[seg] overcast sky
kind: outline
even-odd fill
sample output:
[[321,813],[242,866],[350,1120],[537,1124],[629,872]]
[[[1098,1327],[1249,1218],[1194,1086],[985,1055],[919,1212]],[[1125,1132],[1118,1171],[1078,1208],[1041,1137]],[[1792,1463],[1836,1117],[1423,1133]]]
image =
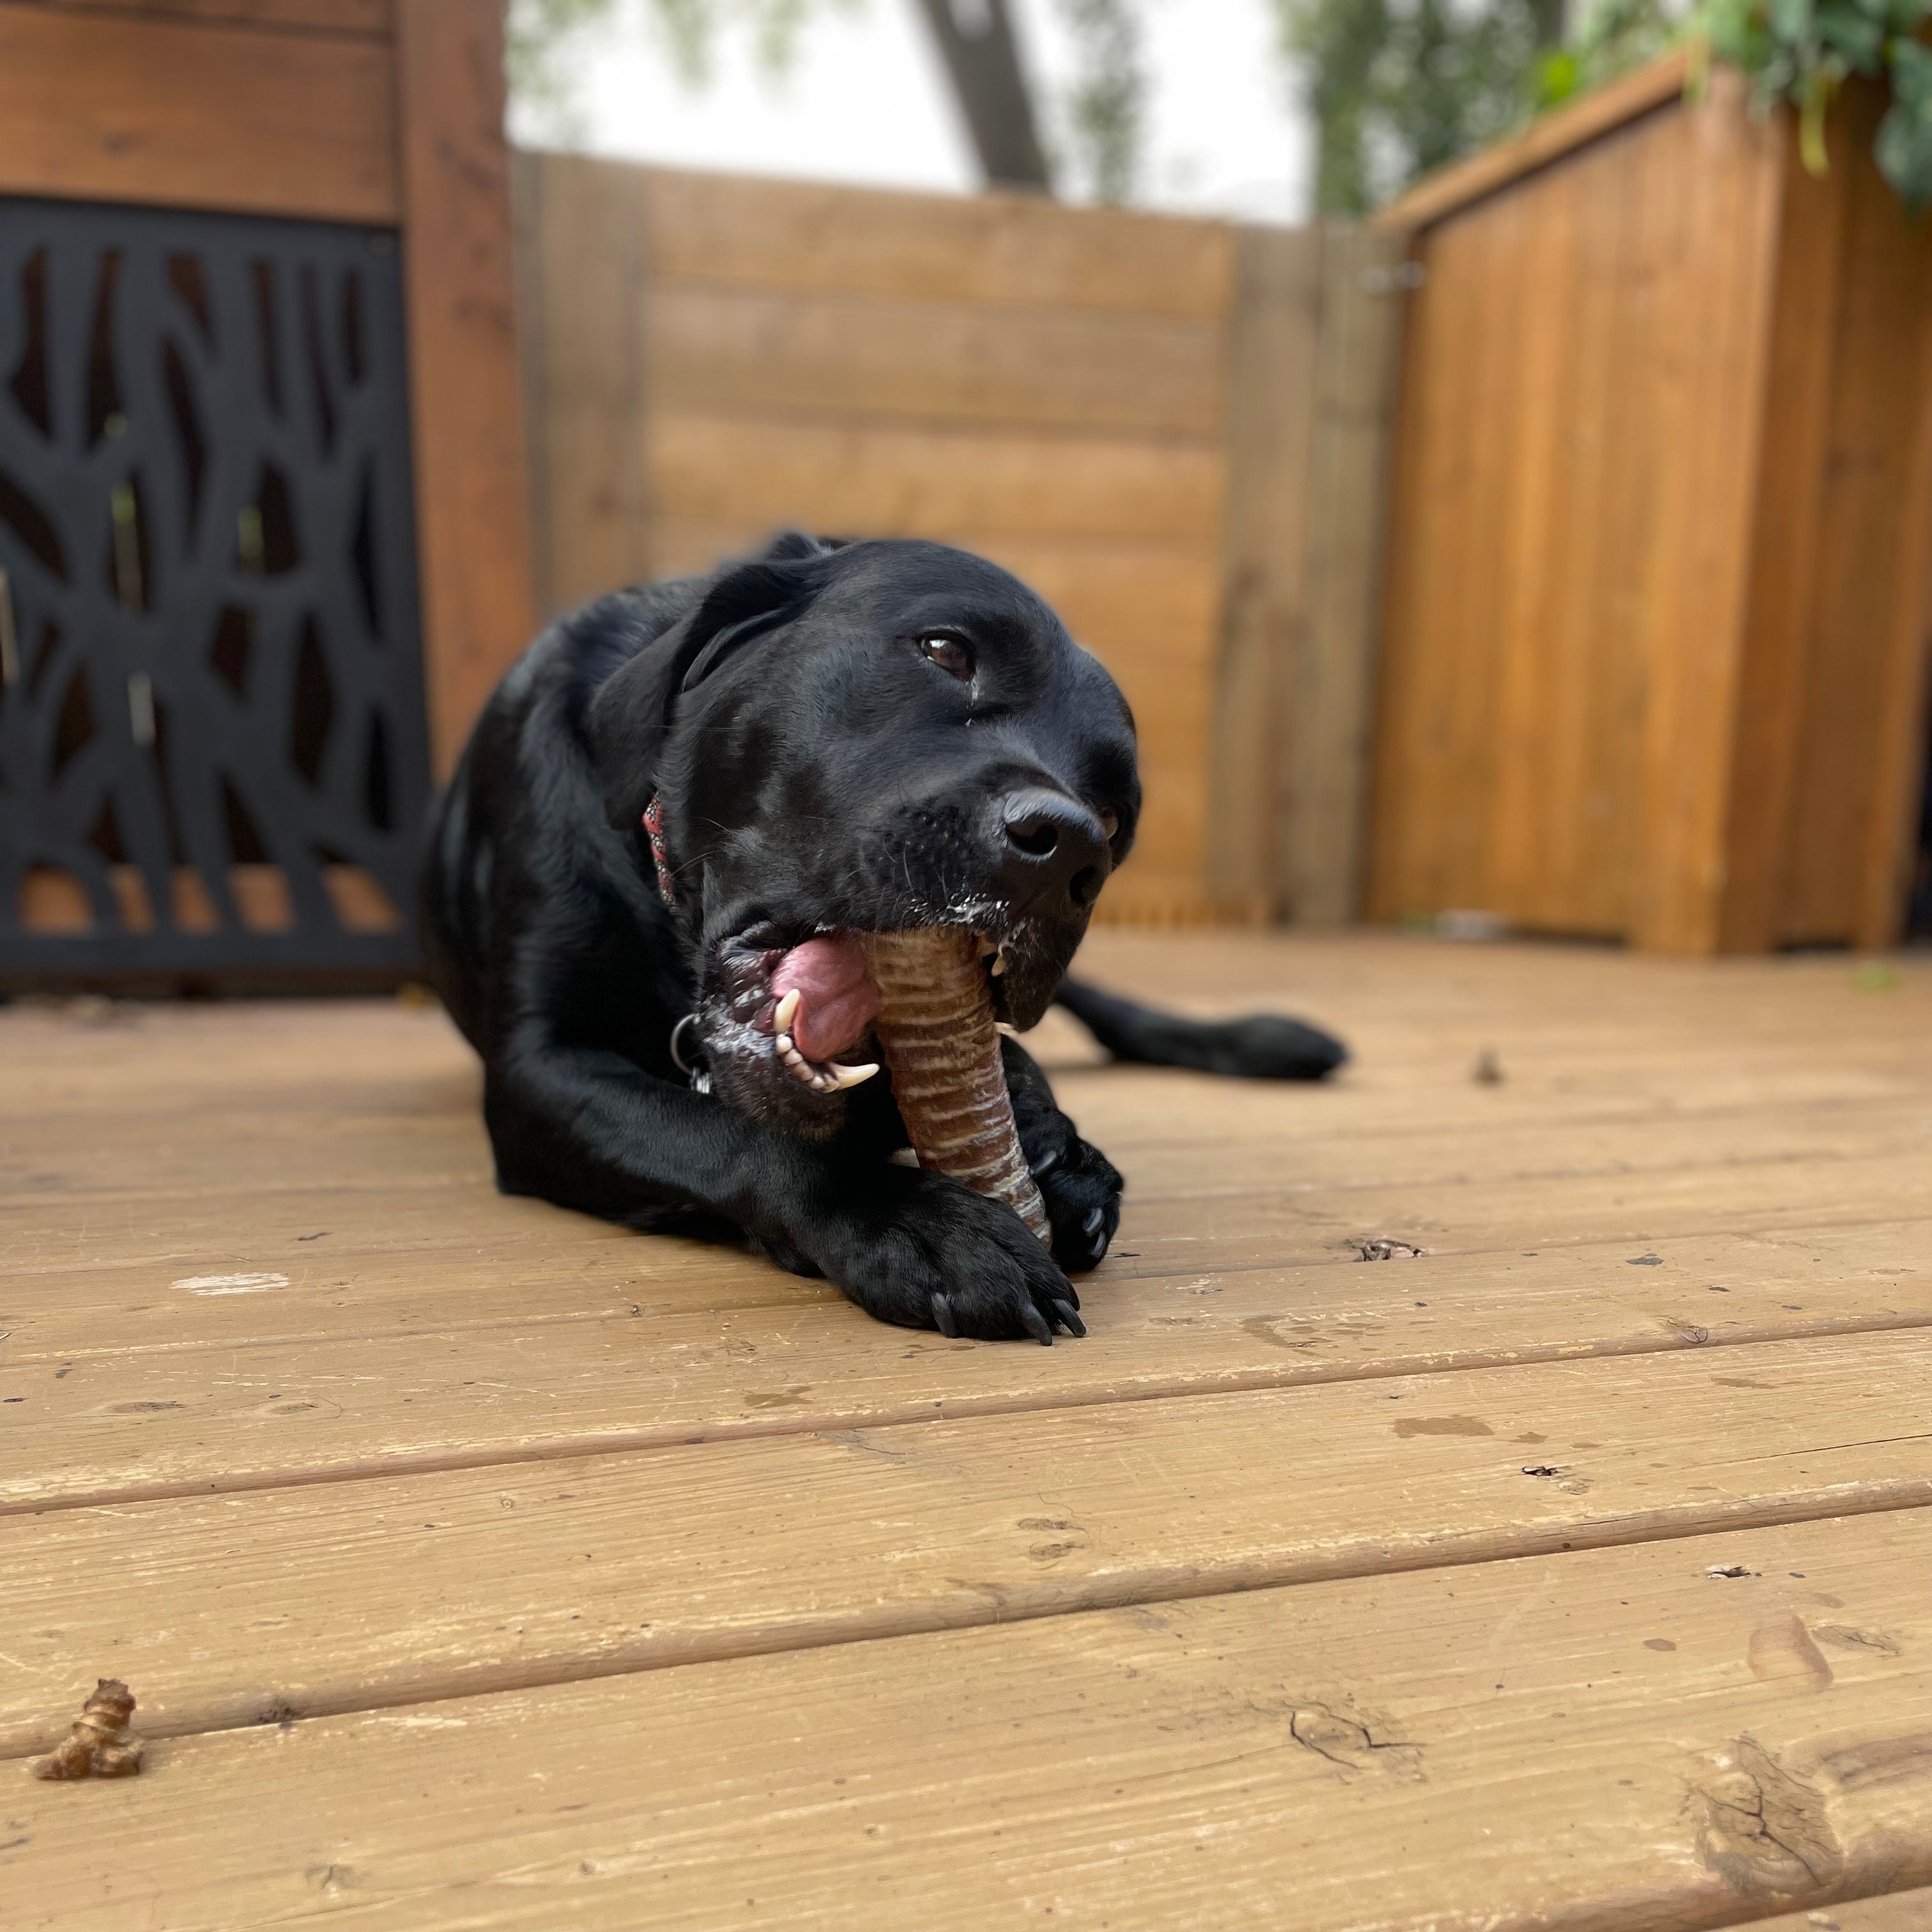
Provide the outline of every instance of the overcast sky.
[[[913,0],[856,0],[852,10],[814,21],[793,70],[776,82],[761,71],[742,35],[727,38],[710,86],[694,92],[680,80],[662,47],[638,22],[639,10],[620,0],[620,25],[593,29],[568,54],[578,123],[573,142],[599,153],[671,164],[962,192],[979,185],[970,148]],[[1275,46],[1268,0],[1145,0],[1154,88],[1142,202],[1152,206],[1280,221],[1304,214],[1310,160],[1300,116],[1293,109]],[[1014,0],[1028,70],[1050,94],[1066,78],[1070,64],[1054,0]],[[557,129],[525,116],[512,122],[520,140],[554,143]]]

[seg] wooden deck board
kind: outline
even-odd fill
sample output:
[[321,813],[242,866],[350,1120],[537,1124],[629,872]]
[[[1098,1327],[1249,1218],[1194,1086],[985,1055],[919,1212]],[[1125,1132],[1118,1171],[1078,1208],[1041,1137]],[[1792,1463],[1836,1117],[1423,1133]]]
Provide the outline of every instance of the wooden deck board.
[[22,1844],[8,1855],[22,1930],[152,1923],[198,1932],[338,1917],[358,1928],[771,1928],[1244,1926],[1322,1932],[1366,1925],[1701,1928],[1932,1877],[1932,1755],[1924,1723],[1932,1652],[1932,1524],[1916,1512],[1045,1619],[160,1742],[132,1784],[17,1788],[4,1812]]
[[[746,1441],[602,1456],[566,1455],[580,1431],[494,1441],[487,1466],[348,1480],[401,1455],[421,1385],[393,1344],[366,1355],[353,1378],[283,1389],[251,1358],[233,1364],[231,1406],[197,1426],[232,1443],[237,1469],[203,1480],[230,1486],[259,1457],[250,1437],[321,1425],[302,1464],[290,1450],[272,1476],[343,1480],[0,1520],[0,1622],[14,1668],[0,1683],[0,1756],[44,1748],[76,1654],[150,1690],[152,1721],[166,1731],[249,1724],[268,1708],[305,1714],[704,1659],[1337,1576],[1424,1568],[1932,1503],[1932,1336],[1922,1330],[1336,1384],[1294,1390],[1068,1407],[881,1428],[824,1426]],[[120,1467],[88,1465],[80,1430],[74,1464],[42,1496],[137,1492]],[[510,1365],[463,1339],[451,1345],[477,1372],[468,1396],[482,1431]],[[812,1392],[782,1386],[742,1391],[782,1412]],[[80,1412],[113,1409],[112,1390],[82,1387]],[[140,1464],[151,1484],[174,1473],[158,1450]],[[158,1599],[173,1604],[159,1641],[147,1637]],[[116,1417],[124,1438],[167,1417]],[[550,1369],[560,1409],[572,1408],[562,1370]],[[778,1379],[745,1364],[737,1380]]]
[[[1581,949],[1109,932],[1093,949],[1102,978],[1213,1011],[1287,1005],[1342,1030],[1358,1058],[1338,1085],[1284,1090],[1102,1066],[1068,1022],[1040,1036],[1070,1107],[1130,1178],[1117,1256],[1082,1289],[1094,1336],[1049,1351],[948,1342],[871,1324],[831,1292],[714,1246],[636,1237],[491,1190],[470,1058],[438,1014],[383,1003],[0,1012],[0,1752],[55,1736],[94,1674],[124,1669],[158,1743],[137,1784],[23,1792],[1,1808],[0,1893],[51,1926],[89,1914],[186,1929],[340,1912],[363,1926],[955,1924],[1683,1926],[1738,1923],[1797,1905],[1851,1916],[1932,1877],[1925,1562],[1932,1452],[1923,1399],[1932,1308],[1932,969],[1820,958],[1692,968]],[[1798,1860],[1730,1806],[1740,1762],[1798,1816]],[[1358,1241],[1413,1240],[1421,1258],[1364,1265]],[[1754,1576],[1709,1577],[1731,1550]]]
[[[331,1474],[482,1466],[544,1456],[1114,1402],[1384,1378],[1422,1371],[1669,1353],[1709,1357],[1684,1375],[1723,1376],[1726,1344],[1800,1336],[1799,1355],[1822,1364],[1865,1350],[1932,1366],[1932,1222],[1889,1231],[1826,1229],[1720,1296],[1677,1256],[1652,1270],[1624,1252],[1461,1258],[1462,1292],[1436,1292],[1451,1257],[1432,1268],[1414,1262],[1181,1277],[1091,1294],[1090,1346],[1040,1352],[996,1349],[878,1327],[839,1300],[680,1316],[608,1315],[560,1330],[526,1322],[200,1348],[40,1354],[0,1372],[0,1391],[37,1452],[0,1475],[0,1513],[84,1501],[257,1488]],[[260,1294],[176,1294],[188,1305],[269,1299]],[[1884,1390],[1863,1391],[1852,1370],[1850,1399],[1858,1410],[1883,1403]],[[1856,1257],[1847,1280],[1834,1279],[1820,1250]],[[1736,1244],[1705,1243],[1702,1252],[1734,1262]]]

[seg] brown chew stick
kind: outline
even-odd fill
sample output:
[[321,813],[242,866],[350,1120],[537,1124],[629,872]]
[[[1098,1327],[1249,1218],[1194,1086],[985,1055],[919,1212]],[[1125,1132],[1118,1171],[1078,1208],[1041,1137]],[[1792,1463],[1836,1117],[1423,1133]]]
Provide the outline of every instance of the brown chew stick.
[[1051,1243],[1051,1231],[1043,1203],[1019,1145],[978,941],[971,932],[958,928],[929,928],[862,936],[882,1003],[875,1028],[902,1116],[920,1167],[942,1173],[1012,1208],[1042,1241]]

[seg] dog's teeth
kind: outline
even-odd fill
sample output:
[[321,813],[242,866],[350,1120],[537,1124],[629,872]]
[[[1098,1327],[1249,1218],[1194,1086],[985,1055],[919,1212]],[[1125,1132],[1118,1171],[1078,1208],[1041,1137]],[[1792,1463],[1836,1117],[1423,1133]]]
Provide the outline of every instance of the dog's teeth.
[[1002,975],[1006,971],[1008,962],[1003,952],[996,956],[989,970],[990,974],[994,977]]
[[826,1070],[836,1088],[841,1090],[856,1086],[873,1077],[880,1070],[878,1064],[845,1065],[833,1061],[826,1064]]
[[774,1031],[781,1035],[793,1031],[794,1022],[801,1001],[800,990],[794,987],[779,1000],[774,1013]]
[[794,1040],[790,1033],[781,1030],[775,1036],[774,1046],[782,1057],[793,1054],[796,1050]]

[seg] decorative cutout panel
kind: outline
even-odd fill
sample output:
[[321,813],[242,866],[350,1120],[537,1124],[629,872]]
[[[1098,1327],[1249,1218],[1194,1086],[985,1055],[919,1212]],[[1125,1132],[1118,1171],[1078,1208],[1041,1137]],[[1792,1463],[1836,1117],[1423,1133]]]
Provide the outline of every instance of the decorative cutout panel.
[[404,968],[412,960],[412,877],[428,783],[415,562],[400,267],[393,236],[352,226],[0,199],[0,972],[63,974]]

